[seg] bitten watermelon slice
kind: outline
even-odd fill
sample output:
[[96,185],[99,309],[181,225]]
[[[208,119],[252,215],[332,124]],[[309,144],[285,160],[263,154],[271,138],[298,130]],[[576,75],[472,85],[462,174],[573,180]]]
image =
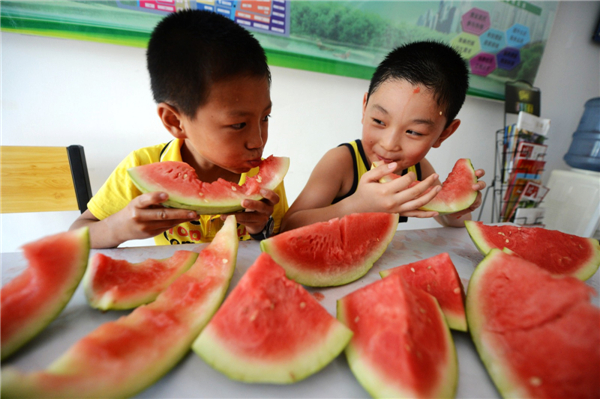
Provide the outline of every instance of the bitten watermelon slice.
[[404,282],[400,274],[393,274],[388,277],[359,289],[337,301],[337,317],[355,333],[345,351],[351,370],[361,385],[374,397],[433,398],[453,398],[456,391],[458,375],[457,355],[451,335],[440,308],[435,298],[427,293]]
[[363,276],[382,255],[395,234],[398,223],[398,215],[387,213],[357,213],[348,215],[342,218],[313,224],[285,232],[260,242],[261,250],[270,254],[275,261],[285,269],[288,277],[306,286],[336,286],[351,282]]
[[485,255],[493,248],[502,249],[506,247],[523,258],[556,275],[569,275],[584,280],[592,276],[598,269],[600,265],[600,246],[598,240],[591,238],[585,238],[556,231],[542,228],[524,227],[509,225],[496,226],[492,225],[486,225],[481,222],[466,221],[465,225],[471,238],[480,252]]
[[478,181],[470,159],[459,159],[454,166],[451,172],[443,183],[441,191],[428,203],[419,209],[426,211],[436,211],[440,214],[446,214],[458,212],[467,209],[475,202],[478,192],[471,187]]
[[177,251],[169,258],[160,260],[148,259],[142,262],[133,264],[125,260],[114,259],[100,253],[95,254],[92,258],[82,281],[88,302],[92,307],[103,310],[116,309],[130,309],[153,301],[169,285],[180,275],[191,267],[197,259],[198,254],[193,251]]
[[600,310],[588,301],[594,293],[592,288],[571,276],[555,276],[516,255],[510,255],[497,249],[492,249],[482,262],[478,265],[469,282],[466,307],[469,326],[471,335],[481,358],[500,393],[506,398],[597,398],[600,393],[600,335],[597,330],[600,325]]
[[450,328],[461,331],[467,331],[467,325],[465,311],[465,293],[462,283],[454,265],[448,253],[441,253],[441,254],[422,260],[379,272],[382,277],[386,277],[392,274],[398,274],[402,276],[403,280],[412,286],[424,290],[436,298],[445,316],[447,322]]
[[300,285],[286,278],[284,270],[272,260],[269,255],[263,253],[247,271],[208,325],[193,344],[193,350],[211,366],[232,379],[248,382],[291,383],[301,380],[321,369],[335,358],[347,344],[352,334],[348,329],[333,317]]
[[273,190],[281,183],[289,168],[289,158],[269,156],[259,166],[259,173],[252,177],[247,177],[245,183],[241,185],[221,179],[211,183],[201,182],[194,169],[188,163],[171,161],[159,162],[127,169],[131,179],[138,189],[144,193],[160,191],[168,193],[169,199],[161,205],[168,207],[194,210],[201,214],[215,214],[235,212],[243,209],[241,203],[243,199],[261,200],[260,189],[266,189]]
[[13,368],[2,368],[1,397],[62,398],[82,398],[130,397],[151,385],[174,366],[189,350],[192,342],[210,319],[222,301],[235,268],[238,244],[236,219],[230,215],[212,242],[201,251],[195,264],[185,273],[178,278],[150,304],[138,307],[129,314],[113,322],[105,323],[75,344],[44,371],[24,374]]
[[1,343],[1,358],[4,359],[14,352],[44,329],[62,310],[70,300],[84,274],[88,261],[90,246],[88,228],[83,228],[74,231],[61,233],[49,236],[23,246],[24,256],[29,263],[26,270],[3,287],[0,294],[1,300],[1,325],[0,329]]

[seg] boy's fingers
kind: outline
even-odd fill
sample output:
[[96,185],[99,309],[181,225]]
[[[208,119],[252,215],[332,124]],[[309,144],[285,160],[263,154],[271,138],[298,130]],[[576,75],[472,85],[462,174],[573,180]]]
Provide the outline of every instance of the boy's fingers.
[[479,169],[475,171],[475,175],[479,178],[483,177],[485,175],[485,171],[483,169]]
[[279,197],[274,191],[265,189],[261,189],[260,193],[263,197],[262,201],[267,200],[270,205],[273,206],[279,203]]
[[392,173],[396,170],[397,166],[397,162],[393,162],[389,164],[383,164],[373,168],[365,174],[363,178],[367,178],[370,181],[378,181],[385,176]]
[[412,210],[414,211],[410,211],[402,212],[401,215],[403,216],[410,217],[425,218],[429,218],[434,217],[439,215],[439,213],[438,212],[430,211]]
[[139,196],[134,199],[138,208],[147,208],[154,205],[158,205],[164,202],[168,199],[168,194],[161,192],[153,192],[149,193],[146,193]]

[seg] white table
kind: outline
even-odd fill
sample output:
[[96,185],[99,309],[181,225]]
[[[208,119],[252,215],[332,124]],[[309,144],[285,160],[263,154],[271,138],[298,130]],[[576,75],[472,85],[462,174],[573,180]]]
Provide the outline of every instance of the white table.
[[[213,369],[191,351],[179,364],[154,385],[139,394],[138,398],[253,398],[360,398],[369,397],[368,393],[358,384],[348,366],[343,353],[322,370],[300,382],[289,385],[250,384],[233,381]],[[364,277],[348,285],[333,288],[309,289],[326,309],[335,316],[336,300],[363,286],[380,279],[379,271],[433,256],[442,252],[448,252],[466,288],[473,270],[483,257],[477,250],[464,228],[438,228],[421,230],[399,230],[384,254]],[[129,311],[111,311],[103,313],[88,307],[81,285],[65,309],[50,325],[18,352],[1,365],[11,364],[25,371],[39,370],[46,367],[78,340],[105,322],[115,320]],[[459,378],[456,398],[496,398],[500,397],[478,356],[469,334],[453,331],[452,335],[456,346],[459,364]],[[205,244],[189,245],[120,248],[108,250],[92,250],[113,257],[136,262],[149,258],[166,258],[179,249],[200,251]],[[230,291],[260,253],[259,243],[253,241],[240,243],[236,268],[230,287]],[[2,254],[2,285],[21,272],[26,265],[20,253]],[[600,272],[596,274],[586,282],[599,291],[600,283]],[[593,301],[598,305],[600,300],[596,297]]]

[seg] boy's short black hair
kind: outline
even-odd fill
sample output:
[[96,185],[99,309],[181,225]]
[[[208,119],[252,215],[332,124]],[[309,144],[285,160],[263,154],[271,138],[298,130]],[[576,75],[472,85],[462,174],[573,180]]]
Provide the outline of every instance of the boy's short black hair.
[[168,15],[157,24],[151,36],[147,51],[147,63],[154,100],[158,103],[165,102],[177,108],[180,112],[193,119],[199,107],[206,102],[213,84],[232,77],[245,76],[266,77],[270,83],[271,76],[264,50],[254,36],[244,28],[228,18],[212,12],[187,9]]
[[421,84],[433,91],[438,104],[446,109],[447,127],[455,118],[464,103],[468,86],[469,75],[466,63],[455,49],[445,44],[433,41],[423,41],[410,43],[399,47],[390,52],[377,68],[371,80],[368,93],[368,97],[380,87],[386,81],[392,79],[405,80],[414,85]]

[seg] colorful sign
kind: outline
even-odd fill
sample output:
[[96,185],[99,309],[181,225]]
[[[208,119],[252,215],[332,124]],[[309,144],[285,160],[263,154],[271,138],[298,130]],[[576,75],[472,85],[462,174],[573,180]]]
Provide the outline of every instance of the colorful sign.
[[250,30],[260,42],[267,54],[269,64],[274,65],[365,79],[370,79],[377,65],[393,48],[412,41],[431,40],[447,43],[455,48],[467,62],[471,72],[469,94],[504,100],[504,83],[511,81],[534,82],[559,2],[510,0],[476,1],[442,0],[398,1],[212,0],[117,0],[87,1],[65,0],[33,0],[21,1],[1,0],[2,31],[59,37],[145,47],[152,29],[164,15],[184,9],[198,9],[221,14]]

